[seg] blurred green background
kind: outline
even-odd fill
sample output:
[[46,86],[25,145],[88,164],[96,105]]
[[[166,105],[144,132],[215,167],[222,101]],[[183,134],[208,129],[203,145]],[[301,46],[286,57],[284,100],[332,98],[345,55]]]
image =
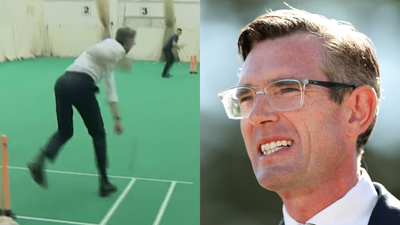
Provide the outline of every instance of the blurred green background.
[[[240,29],[268,10],[287,9],[283,1],[269,0],[201,0],[201,64],[202,75],[200,79],[201,85],[201,105],[200,109],[201,127],[201,224],[236,225],[278,224],[282,217],[282,201],[276,193],[265,190],[257,183],[248,158],[240,131],[239,121],[228,120],[217,94],[221,91],[236,84],[238,80],[237,73],[242,64],[237,55],[237,39]],[[395,197],[400,198],[400,185],[398,172],[400,163],[399,132],[400,122],[397,118],[400,113],[400,94],[397,87],[400,82],[398,65],[400,58],[398,53],[400,46],[398,39],[400,35],[400,1],[359,0],[355,1],[343,0],[334,1],[300,0],[286,0],[288,4],[296,8],[323,15],[329,19],[343,20],[352,23],[356,29],[370,37],[377,49],[382,79],[382,96],[378,121],[373,134],[365,149],[363,168],[366,168],[373,181],[381,182]]]

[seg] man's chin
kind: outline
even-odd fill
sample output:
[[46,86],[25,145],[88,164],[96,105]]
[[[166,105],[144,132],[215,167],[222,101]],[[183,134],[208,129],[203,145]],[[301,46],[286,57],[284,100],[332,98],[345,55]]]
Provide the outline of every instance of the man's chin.
[[294,184],[293,180],[295,179],[291,178],[290,174],[285,174],[268,172],[264,172],[264,173],[257,175],[257,179],[260,185],[264,188],[271,191],[277,192],[281,191],[285,191],[293,188]]

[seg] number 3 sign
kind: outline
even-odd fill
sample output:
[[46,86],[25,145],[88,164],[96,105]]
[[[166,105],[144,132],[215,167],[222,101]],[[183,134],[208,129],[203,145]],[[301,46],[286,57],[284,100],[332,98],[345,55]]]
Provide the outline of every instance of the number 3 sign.
[[148,15],[148,7],[143,7],[139,8],[141,9],[141,15],[146,16]]

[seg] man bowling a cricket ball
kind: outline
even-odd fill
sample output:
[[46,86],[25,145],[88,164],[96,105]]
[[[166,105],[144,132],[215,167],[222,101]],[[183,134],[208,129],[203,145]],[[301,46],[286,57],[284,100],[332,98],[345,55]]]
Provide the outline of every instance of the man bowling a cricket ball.
[[117,64],[131,49],[135,42],[136,31],[128,27],[124,27],[117,30],[115,38],[107,38],[89,48],[85,51],[67,68],[65,73],[59,77],[55,84],[54,88],[58,129],[53,135],[45,146],[40,151],[36,158],[28,166],[33,180],[42,187],[47,188],[47,183],[44,168],[47,161],[53,162],[63,146],[73,135],[73,106],[78,111],[84,122],[90,136],[91,136],[95,152],[97,166],[100,176],[99,196],[105,197],[117,191],[117,187],[109,181],[106,171],[107,164],[106,143],[106,134],[103,121],[98,102],[95,95],[100,89],[94,84],[102,80],[105,82],[106,97],[113,115],[114,123],[114,130],[117,135],[121,134],[123,130],[119,113],[117,107],[118,97],[115,82],[113,69]]

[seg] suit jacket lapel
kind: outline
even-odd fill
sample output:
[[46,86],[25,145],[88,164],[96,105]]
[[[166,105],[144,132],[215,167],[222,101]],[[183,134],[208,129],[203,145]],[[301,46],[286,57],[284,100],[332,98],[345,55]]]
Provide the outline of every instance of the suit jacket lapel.
[[[374,208],[369,221],[368,225],[400,225],[400,201],[389,192],[388,192],[384,186],[376,182],[373,182],[375,188],[378,194],[378,200]],[[285,225],[283,218],[278,225]]]
[[374,182],[373,183],[378,194],[378,200],[374,208],[369,221],[368,225],[396,225],[400,224],[400,201],[389,192],[385,188],[384,186],[378,183]]

